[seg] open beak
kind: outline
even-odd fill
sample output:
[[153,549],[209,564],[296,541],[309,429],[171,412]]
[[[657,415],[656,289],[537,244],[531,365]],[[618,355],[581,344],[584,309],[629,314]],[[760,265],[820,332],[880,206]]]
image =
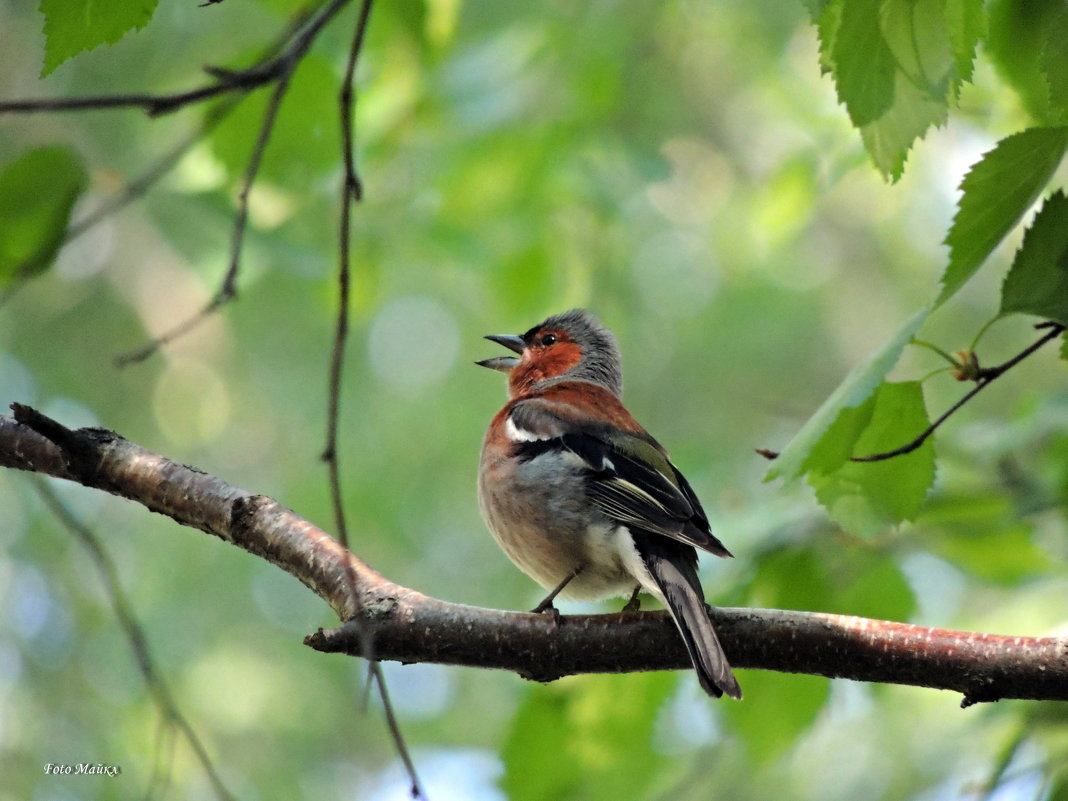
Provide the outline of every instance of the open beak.
[[[519,364],[519,358],[512,356],[503,356],[486,359],[476,362],[477,365],[506,373]],[[488,335],[484,338],[502,345],[518,354],[522,354],[527,345],[522,337],[514,335]]]

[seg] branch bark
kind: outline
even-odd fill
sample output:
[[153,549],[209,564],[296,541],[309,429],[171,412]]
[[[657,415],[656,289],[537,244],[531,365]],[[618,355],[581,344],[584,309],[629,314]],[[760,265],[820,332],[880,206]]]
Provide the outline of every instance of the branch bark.
[[[686,668],[690,662],[666,612],[646,612],[554,617],[473,607],[438,600],[389,581],[314,525],[269,498],[242,490],[216,477],[169,460],[104,429],[71,430],[25,406],[14,404],[15,419],[0,416],[0,466],[56,476],[129,499],[182,524],[210,533],[288,571],[324,599],[347,624],[313,633],[304,642],[315,649],[406,662],[427,662],[509,670],[540,682],[586,672],[623,672]],[[962,692],[964,705],[1003,698],[1068,700],[1068,638],[1006,636],[932,628],[832,614],[764,609],[722,608],[711,610],[725,650],[735,667],[802,673],[865,681],[914,685]]]

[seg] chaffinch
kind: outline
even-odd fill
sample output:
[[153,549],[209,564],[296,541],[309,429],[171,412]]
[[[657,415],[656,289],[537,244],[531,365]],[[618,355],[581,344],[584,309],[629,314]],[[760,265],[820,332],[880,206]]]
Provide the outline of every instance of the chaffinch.
[[552,316],[520,336],[494,335],[485,337],[519,354],[482,360],[476,364],[507,373],[510,400],[493,418],[483,443],[477,492],[483,518],[503,551],[521,570],[552,592],[535,611],[551,610],[554,597],[594,600],[633,593],[627,608],[636,608],[638,591],[645,590],[667,607],[682,636],[703,689],[711,695],[741,698],[741,692],[712,626],[697,573],[696,547],[725,558],[732,555],[710,531],[708,519],[688,482],[673,465],[661,445],[637,423],[621,403],[622,377],[620,354],[614,337],[589,311],[578,309]]

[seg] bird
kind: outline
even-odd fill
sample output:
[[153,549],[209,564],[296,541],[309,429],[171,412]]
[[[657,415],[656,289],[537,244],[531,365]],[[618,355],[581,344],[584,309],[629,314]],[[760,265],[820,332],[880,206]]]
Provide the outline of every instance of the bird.
[[574,309],[551,316],[521,335],[489,335],[485,338],[517,354],[484,359],[475,364],[508,374],[509,400],[491,421],[482,446],[478,478],[479,511],[495,539],[513,563],[551,593],[534,611],[554,612],[553,599],[598,600],[631,594],[624,611],[639,608],[638,593],[644,589],[669,609],[705,693],[741,699],[741,691],[709,617],[697,571],[697,548],[724,558],[733,556],[710,530],[709,521],[690,484],[670,460],[664,448],[634,419],[622,403],[622,362],[615,336],[589,310]]

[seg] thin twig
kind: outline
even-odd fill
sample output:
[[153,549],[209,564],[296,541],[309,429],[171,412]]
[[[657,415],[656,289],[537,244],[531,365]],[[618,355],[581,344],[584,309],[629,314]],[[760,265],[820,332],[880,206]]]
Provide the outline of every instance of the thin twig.
[[413,799],[426,798],[422,790],[416,773],[414,764],[408,751],[398,724],[381,669],[379,661],[369,661],[369,669],[375,679],[383,705],[386,721],[399,755],[404,765],[410,781],[410,794]]
[[[348,333],[351,287],[351,220],[353,205],[363,199],[363,190],[356,166],[353,121],[355,106],[355,73],[367,31],[373,0],[363,0],[349,51],[339,99],[344,171],[342,179],[339,218],[339,255],[338,286],[339,300],[334,342],[329,373],[327,437],[322,459],[327,463],[337,536],[344,547],[348,548],[348,533],[344,509],[337,442],[338,436],[343,365]],[[378,691],[391,739],[409,777],[411,798],[424,798],[415,767],[395,713],[380,664],[374,657],[373,639],[366,627],[361,626],[361,633],[368,658],[368,691],[372,680]],[[359,593],[352,583],[352,601],[356,609],[360,610]],[[366,707],[367,691],[362,694],[362,707]]]
[[851,458],[852,462],[877,462],[904,455],[916,450],[951,416],[961,408],[992,382],[1065,331],[1065,326],[1055,322],[1045,322],[1035,327],[1050,329],[1047,333],[1031,345],[1012,358],[1001,364],[993,367],[980,369],[976,378],[976,386],[966,394],[914,439],[898,448],[886,452]]
[[[184,157],[187,152],[225,120],[247,94],[228,96],[206,113],[200,126],[139,176],[125,185],[121,190],[88,214],[68,226],[61,244],[66,245],[145,194]],[[275,58],[295,37],[312,17],[312,10],[305,6],[296,12],[288,29],[264,50],[257,63],[261,64]],[[31,276],[22,274],[0,294],[0,307],[7,303],[28,281]]]
[[218,95],[234,91],[248,92],[278,79],[285,73],[292,71],[292,62],[301,58],[326,24],[350,0],[331,0],[303,31],[293,39],[288,48],[276,57],[259,62],[244,70],[208,70],[216,82],[205,86],[179,92],[163,94],[139,93],[70,98],[46,98],[0,101],[0,113],[31,113],[138,107],[142,108],[152,117],[172,112],[191,104],[202,102]]
[[255,145],[246,168],[241,190],[238,197],[238,208],[235,218],[231,243],[229,267],[219,288],[208,304],[195,314],[140,348],[118,355],[115,360],[116,366],[121,367],[144,360],[153,354],[161,347],[184,335],[198,326],[236,296],[236,284],[247,223],[249,197],[261,165],[263,156],[273,130],[279,108],[287,90],[298,59],[293,61],[279,79],[268,103]]
[[87,549],[100,574],[113,609],[134,653],[141,674],[163,717],[182,733],[192,749],[219,797],[225,799],[235,798],[224,785],[216,768],[197,734],[177,706],[164,679],[155,665],[143,628],[133,612],[133,607],[122,589],[117,570],[94,533],[72,514],[45,480],[36,475],[30,477],[39,496],[53,514]]
[[337,441],[339,423],[343,362],[348,333],[351,279],[350,261],[351,219],[352,205],[362,199],[362,185],[355,166],[353,120],[355,104],[354,75],[366,33],[373,0],[363,0],[348,57],[339,100],[344,170],[342,181],[339,220],[339,270],[338,275],[339,305],[329,374],[327,436],[322,458],[327,464],[337,535],[342,544],[348,548],[348,535],[341,488]]
[[231,97],[221,101],[219,105],[207,114],[202,124],[140,175],[128,183],[117,193],[92,211],[70,225],[64,235],[63,243],[67,244],[82,235],[105,219],[144,195],[186,155],[194,145],[203,139],[223,121],[227,118],[237,105],[240,98]]

